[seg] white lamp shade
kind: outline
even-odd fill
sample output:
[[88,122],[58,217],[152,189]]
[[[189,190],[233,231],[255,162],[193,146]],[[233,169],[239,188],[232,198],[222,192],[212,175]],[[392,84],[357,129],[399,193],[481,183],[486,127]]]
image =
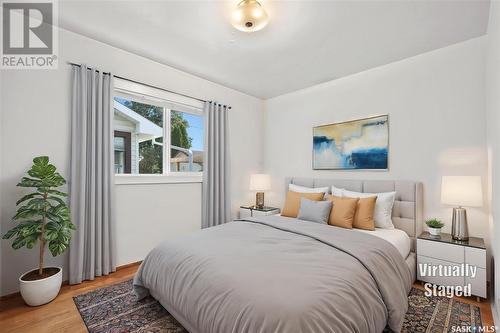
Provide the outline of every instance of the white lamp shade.
[[480,176],[442,176],[441,201],[444,204],[474,207],[479,207],[483,205],[482,189]]
[[255,191],[263,191],[270,190],[271,187],[270,176],[266,174],[252,174],[250,180],[250,190]]

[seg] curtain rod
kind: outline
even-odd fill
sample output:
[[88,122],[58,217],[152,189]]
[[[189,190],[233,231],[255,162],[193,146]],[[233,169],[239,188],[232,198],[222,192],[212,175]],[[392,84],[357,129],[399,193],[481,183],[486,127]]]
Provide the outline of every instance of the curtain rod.
[[[118,75],[112,75],[116,78],[143,85],[152,88],[175,94],[185,97],[189,98],[202,102],[206,102],[208,101],[203,99],[202,99],[192,96],[180,93],[163,88],[149,84],[138,81],[120,76]],[[79,64],[71,62],[67,62],[67,64],[79,67],[81,67],[81,64]],[[101,73],[109,75],[111,73],[107,72],[103,72]],[[230,106],[223,105],[229,108],[227,109],[231,109],[231,107]],[[92,69],[89,66],[88,69]],[[207,102],[212,102],[213,101],[209,101]]]

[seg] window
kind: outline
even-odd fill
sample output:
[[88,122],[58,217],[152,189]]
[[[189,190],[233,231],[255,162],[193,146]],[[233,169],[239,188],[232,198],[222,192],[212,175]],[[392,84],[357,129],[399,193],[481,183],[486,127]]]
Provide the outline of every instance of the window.
[[203,115],[200,107],[187,106],[183,103],[178,104],[160,97],[141,94],[132,94],[118,89],[115,93],[114,106],[114,156],[115,174],[150,175],[193,175],[200,176],[203,169],[204,124]]
[[170,114],[171,144],[170,167],[170,172],[201,172],[203,169],[203,151],[204,137],[203,118],[202,116],[179,111],[171,110]]
[[160,106],[143,103],[121,97],[115,97],[114,104],[114,123],[115,135],[114,139],[115,149],[115,173],[148,174],[163,174],[163,139],[164,133],[163,128],[164,108]]

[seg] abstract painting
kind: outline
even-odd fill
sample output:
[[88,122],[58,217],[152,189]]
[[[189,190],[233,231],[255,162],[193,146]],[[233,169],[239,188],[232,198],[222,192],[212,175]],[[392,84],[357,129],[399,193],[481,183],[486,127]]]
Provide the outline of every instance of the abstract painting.
[[388,152],[389,138],[388,115],[384,115],[368,118],[315,127],[313,129],[313,169],[335,169],[339,170],[362,169],[388,169]]

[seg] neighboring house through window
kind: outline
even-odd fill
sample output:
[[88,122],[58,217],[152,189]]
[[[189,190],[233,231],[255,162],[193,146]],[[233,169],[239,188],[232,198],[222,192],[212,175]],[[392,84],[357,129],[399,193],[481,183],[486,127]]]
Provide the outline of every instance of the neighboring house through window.
[[[115,97],[114,104],[114,112],[115,142],[117,141],[116,130],[120,133],[127,133],[130,137],[130,144],[125,152],[130,158],[131,167],[127,171],[115,173],[150,174],[162,174],[163,170],[163,127],[164,108],[160,106],[138,102],[121,97]],[[115,156],[119,156],[115,146]]]

